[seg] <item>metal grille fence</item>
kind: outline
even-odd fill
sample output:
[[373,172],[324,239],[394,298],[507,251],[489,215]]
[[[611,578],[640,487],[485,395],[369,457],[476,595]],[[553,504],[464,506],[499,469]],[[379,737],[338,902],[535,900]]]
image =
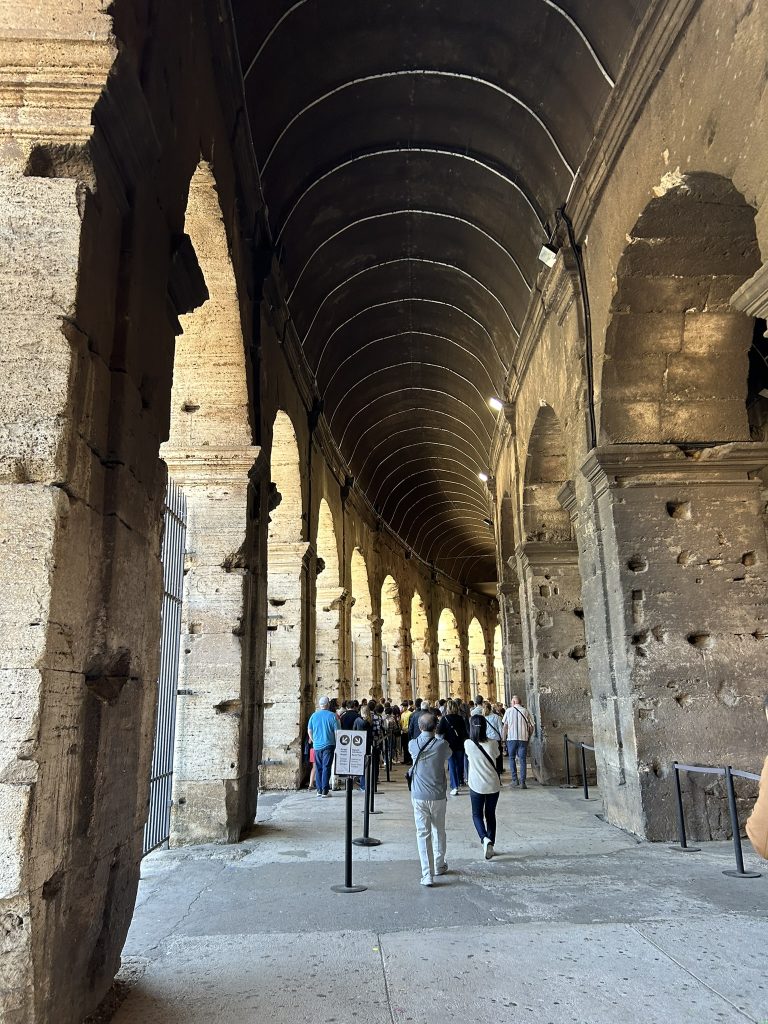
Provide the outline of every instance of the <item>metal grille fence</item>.
[[169,839],[177,695],[187,509],[185,496],[179,487],[169,478],[164,507],[164,530],[161,557],[164,587],[161,618],[161,645],[155,737],[151,771],[148,816],[144,831],[143,856],[166,843]]

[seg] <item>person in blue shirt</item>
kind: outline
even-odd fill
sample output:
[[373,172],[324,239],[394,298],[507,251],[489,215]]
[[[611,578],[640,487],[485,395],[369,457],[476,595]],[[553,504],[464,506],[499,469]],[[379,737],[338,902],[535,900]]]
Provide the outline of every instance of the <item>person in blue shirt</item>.
[[318,797],[330,797],[330,779],[332,763],[335,749],[335,734],[339,727],[338,717],[329,709],[330,701],[329,696],[322,696],[318,702],[318,709],[311,716],[308,723],[308,735],[314,749],[315,763],[315,781]]

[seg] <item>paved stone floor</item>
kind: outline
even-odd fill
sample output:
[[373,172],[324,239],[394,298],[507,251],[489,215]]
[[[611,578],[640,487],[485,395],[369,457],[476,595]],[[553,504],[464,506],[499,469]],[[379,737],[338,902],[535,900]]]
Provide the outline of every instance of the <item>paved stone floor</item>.
[[[683,856],[663,846],[640,843],[601,821],[599,798],[586,803],[579,792],[555,789],[503,790],[499,807],[498,857],[484,862],[471,823],[468,796],[448,801],[448,872],[431,890],[421,887],[407,787],[400,781],[382,785],[371,833],[382,840],[381,847],[355,850],[355,881],[369,886],[362,895],[333,894],[331,885],[342,881],[343,794],[322,801],[306,792],[263,796],[252,837],[238,846],[208,846],[156,853],[145,860],[135,918],[124,952],[124,972],[129,994],[114,1017],[115,1024],[354,1024],[433,1024],[512,1022],[603,1024],[710,1024],[768,1020],[768,871],[758,880],[727,879],[720,871],[732,865],[731,844],[706,844],[702,853]],[[362,829],[361,797],[355,796],[355,829]],[[758,865],[746,844],[747,861]]]

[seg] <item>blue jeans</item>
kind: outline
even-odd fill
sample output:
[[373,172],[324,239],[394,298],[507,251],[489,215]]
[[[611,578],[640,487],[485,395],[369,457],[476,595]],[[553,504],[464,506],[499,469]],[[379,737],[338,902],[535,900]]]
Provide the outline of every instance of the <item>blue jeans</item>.
[[515,740],[508,740],[507,744],[509,760],[509,766],[513,781],[517,781],[518,777],[516,758],[519,763],[519,777],[521,783],[525,783],[526,779],[527,741]]
[[500,793],[480,794],[470,789],[470,794],[473,822],[481,840],[488,838],[495,844],[496,832],[496,808]]
[[448,763],[451,789],[458,789],[459,785],[462,784],[464,777],[464,753],[462,749],[451,753]]
[[318,793],[324,793],[329,791],[331,769],[335,748],[332,746],[319,749],[315,749],[315,780]]

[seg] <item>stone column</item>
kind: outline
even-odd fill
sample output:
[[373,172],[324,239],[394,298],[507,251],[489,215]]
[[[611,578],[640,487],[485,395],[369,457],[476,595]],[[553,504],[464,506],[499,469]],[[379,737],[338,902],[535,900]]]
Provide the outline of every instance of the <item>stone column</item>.
[[[655,841],[673,837],[675,817],[670,767],[673,760],[756,769],[764,750],[762,703],[768,659],[768,551],[761,517],[759,469],[768,463],[768,446],[736,442],[725,446],[685,451],[671,445],[610,445],[592,451],[583,468],[584,480],[577,488],[582,541],[581,558],[599,781],[610,821]],[[703,838],[722,836],[723,800],[707,778],[696,776],[685,785],[692,796],[687,819],[693,834]]]
[[384,624],[383,618],[379,617],[372,617],[372,637],[373,645],[372,668],[372,676],[370,696],[374,697],[377,701],[382,699],[383,695],[382,686],[382,668],[383,664],[382,649],[382,628]]
[[243,657],[243,637],[248,625],[249,557],[246,544],[249,474],[258,455],[259,448],[231,449],[206,448],[181,452],[164,447],[160,450],[171,476],[187,496],[188,513],[177,713],[171,841],[173,845],[219,841],[237,842],[247,822],[248,775],[254,770],[246,738],[254,704],[253,682]]
[[348,591],[338,586],[318,586],[316,593],[315,674],[316,693],[318,698],[323,695],[327,695],[331,698],[340,696],[342,668],[340,644],[345,616],[345,605],[349,596]]
[[309,611],[309,569],[313,561],[313,549],[308,543],[300,541],[293,543],[271,543],[268,550],[267,617],[267,658],[265,675],[263,749],[260,774],[262,790],[294,789],[299,787],[302,774],[303,731],[305,710],[311,699],[311,687],[307,669],[307,618]]
[[566,732],[574,739],[592,743],[592,731],[580,578],[577,548],[574,542],[552,544],[529,542],[521,547],[518,560],[528,595],[532,641],[531,656],[528,662],[528,697],[537,725],[536,736],[532,746],[538,777],[543,783],[556,783],[565,780],[563,736]]
[[498,694],[498,699],[502,699],[508,704],[513,694],[518,694],[524,703],[526,696],[525,665],[523,647],[522,622],[520,612],[520,589],[518,583],[504,582],[497,585],[497,591],[500,609],[500,619],[502,631],[502,647],[503,693]]

